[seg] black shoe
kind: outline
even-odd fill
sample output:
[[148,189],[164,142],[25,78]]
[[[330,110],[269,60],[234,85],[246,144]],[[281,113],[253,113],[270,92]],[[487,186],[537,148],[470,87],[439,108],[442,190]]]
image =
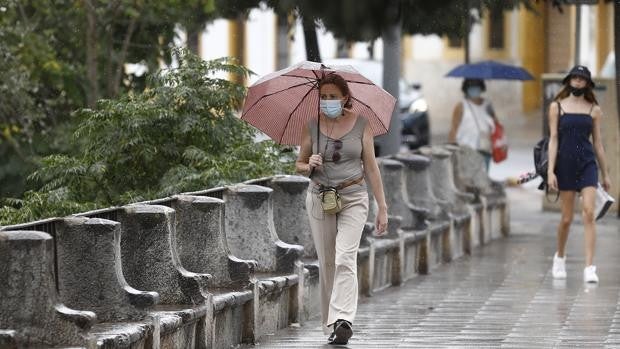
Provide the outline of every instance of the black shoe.
[[328,339],[328,344],[341,345],[346,345],[351,337],[353,333],[352,329],[352,325],[349,321],[338,319],[334,324],[334,330]]

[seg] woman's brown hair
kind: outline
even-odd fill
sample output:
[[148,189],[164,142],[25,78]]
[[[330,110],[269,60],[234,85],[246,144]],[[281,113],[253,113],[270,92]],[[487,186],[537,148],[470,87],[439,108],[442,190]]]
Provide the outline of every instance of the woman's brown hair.
[[[562,90],[555,96],[554,101],[559,101],[569,96],[571,92],[571,90],[570,83],[566,83],[568,84],[565,84]],[[589,102],[598,105],[598,102],[594,95],[593,90],[591,86],[587,86],[584,94],[584,98]]]
[[329,84],[335,85],[340,91],[343,95],[347,97],[347,101],[345,103],[344,108],[351,108],[352,104],[351,101],[352,97],[347,81],[341,76],[335,73],[329,73],[320,79],[318,85],[318,89],[320,90],[322,86]]

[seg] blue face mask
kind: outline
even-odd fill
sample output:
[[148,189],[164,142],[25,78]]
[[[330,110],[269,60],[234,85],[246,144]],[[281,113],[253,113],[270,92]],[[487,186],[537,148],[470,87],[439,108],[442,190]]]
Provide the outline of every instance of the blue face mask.
[[321,110],[327,117],[332,118],[336,118],[341,115],[342,115],[342,107],[341,100],[339,99],[331,100],[327,100],[321,99],[320,102],[320,108]]
[[481,87],[477,86],[471,86],[467,88],[466,93],[469,98],[477,98],[481,96],[482,92],[482,91]]

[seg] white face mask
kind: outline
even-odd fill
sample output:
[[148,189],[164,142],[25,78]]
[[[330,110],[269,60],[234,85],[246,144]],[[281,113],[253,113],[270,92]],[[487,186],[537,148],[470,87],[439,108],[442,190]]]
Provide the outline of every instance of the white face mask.
[[477,98],[481,96],[482,92],[482,90],[480,86],[471,86],[467,88],[466,93],[469,98]]
[[339,99],[331,100],[321,99],[320,102],[320,108],[321,110],[327,117],[332,118],[336,118],[341,115],[342,115],[342,107],[341,100]]

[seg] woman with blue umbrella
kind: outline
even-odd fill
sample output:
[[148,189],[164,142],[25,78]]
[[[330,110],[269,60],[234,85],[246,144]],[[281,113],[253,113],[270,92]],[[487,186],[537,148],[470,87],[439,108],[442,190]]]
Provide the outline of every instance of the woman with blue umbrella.
[[492,147],[491,140],[491,134],[494,129],[494,120],[496,116],[492,106],[489,100],[482,97],[482,93],[486,90],[486,86],[483,80],[477,79],[465,79],[462,84],[461,89],[464,94],[464,98],[458,103],[454,107],[449,135],[449,142],[455,143],[471,147],[484,156],[487,172],[490,164]]
[[460,65],[449,72],[446,76],[451,77],[461,77],[465,78],[462,84],[461,89],[464,94],[464,98],[454,106],[449,137],[449,142],[465,145],[475,149],[483,155],[488,169],[492,155],[492,146],[491,135],[494,130],[497,117],[490,101],[481,95],[486,91],[485,79],[530,80],[534,78],[522,68],[491,61],[484,61],[477,63]]

